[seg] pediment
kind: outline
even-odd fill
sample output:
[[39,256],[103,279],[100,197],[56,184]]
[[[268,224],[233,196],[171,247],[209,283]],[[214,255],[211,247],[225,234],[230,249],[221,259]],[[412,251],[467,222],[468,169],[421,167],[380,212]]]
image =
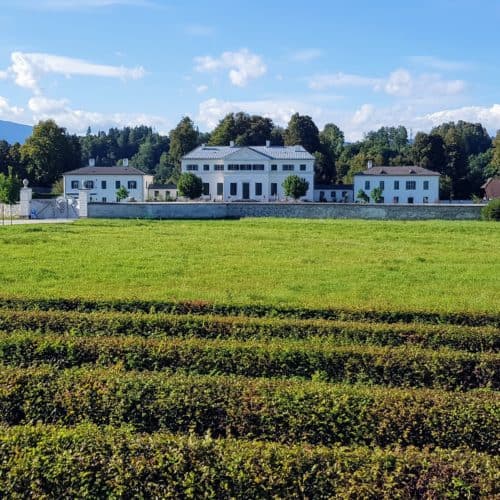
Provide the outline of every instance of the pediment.
[[266,161],[270,159],[269,157],[264,154],[258,152],[248,147],[241,147],[243,148],[238,148],[233,152],[225,156],[224,159],[226,161],[231,161],[235,160],[242,161]]

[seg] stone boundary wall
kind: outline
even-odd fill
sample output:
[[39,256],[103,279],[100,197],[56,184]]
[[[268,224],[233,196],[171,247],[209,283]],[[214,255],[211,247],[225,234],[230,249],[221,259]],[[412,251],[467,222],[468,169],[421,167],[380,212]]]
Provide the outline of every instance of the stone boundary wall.
[[440,205],[436,204],[418,205],[333,204],[323,203],[240,203],[236,202],[228,203],[200,203],[180,202],[158,203],[89,203],[88,208],[88,218],[119,218],[158,219],[223,219],[253,217],[272,217],[295,218],[328,219],[363,219],[386,220],[428,220],[432,219],[453,220],[480,220],[481,205]]

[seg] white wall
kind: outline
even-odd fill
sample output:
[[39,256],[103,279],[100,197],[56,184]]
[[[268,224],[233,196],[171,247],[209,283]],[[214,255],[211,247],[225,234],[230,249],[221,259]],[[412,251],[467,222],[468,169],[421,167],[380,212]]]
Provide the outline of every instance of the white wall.
[[[225,201],[243,200],[243,183],[249,183],[249,199],[260,201],[269,201],[286,200],[282,184],[288,175],[297,175],[307,180],[309,184],[309,188],[303,200],[313,201],[314,167],[314,160],[270,160],[261,158],[249,160],[231,158],[223,161],[219,160],[183,160],[181,166],[182,172],[190,172],[201,178],[203,183],[208,183],[210,192],[209,196],[203,198]],[[248,165],[259,164],[264,164],[264,170],[228,170],[228,164]],[[255,183],[262,183],[262,195],[258,196],[255,193]],[[235,196],[230,194],[230,183],[237,183],[237,192]],[[217,195],[217,183],[223,183],[223,198]],[[277,183],[277,196],[271,196],[271,183]],[[283,165],[293,165],[294,171],[283,171]],[[187,170],[187,165],[197,165],[199,170]],[[214,165],[224,165],[224,171],[215,170]],[[271,171],[271,165],[277,165],[277,171]],[[306,171],[300,171],[300,165],[306,165]],[[209,170],[204,170],[204,165],[209,165]]]
[[[386,175],[356,175],[354,179],[354,201],[356,201],[357,194],[361,188],[369,197],[373,189],[380,186],[380,182],[384,183],[383,193],[384,203],[392,204],[394,203],[405,204],[409,203],[408,199],[413,198],[413,204],[432,203],[439,203],[439,176],[420,176],[416,175],[396,176]],[[406,181],[416,181],[416,189],[406,189]],[[429,187],[426,191],[424,188],[424,181],[428,181]],[[399,182],[399,189],[395,189],[395,182]],[[369,181],[369,188],[364,184]],[[398,201],[394,201],[397,196]],[[370,199],[371,202],[375,201]]]
[[[314,201],[317,202],[323,201],[330,202],[345,202],[352,203],[353,201],[353,193],[352,186],[348,188],[340,189],[314,189]],[[321,194],[323,193],[324,200],[321,199]],[[336,196],[331,196],[334,192]],[[346,200],[344,201],[344,197]]]
[[[64,192],[65,196],[78,197],[78,188],[72,188],[72,181],[78,181],[79,188],[82,188],[85,181],[93,181],[94,185],[93,189],[90,189],[90,202],[103,202],[104,200],[108,202],[115,202],[117,189],[116,184],[117,181],[129,191],[129,197],[139,201],[145,201],[147,194],[147,187],[153,180],[152,176],[144,175],[92,175],[72,174],[70,175],[64,175]],[[128,187],[128,181],[135,181],[137,187],[134,189]],[[106,187],[102,188],[102,181],[106,182]]]

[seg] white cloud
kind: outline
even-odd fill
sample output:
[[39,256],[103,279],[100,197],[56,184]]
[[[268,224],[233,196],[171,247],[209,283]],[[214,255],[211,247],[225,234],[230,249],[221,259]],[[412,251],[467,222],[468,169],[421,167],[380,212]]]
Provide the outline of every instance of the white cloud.
[[363,125],[367,123],[373,116],[375,112],[374,106],[370,104],[365,104],[358,108],[354,113],[350,121],[355,125]]
[[200,85],[196,87],[196,92],[200,94],[205,92],[207,91],[209,87],[206,85]]
[[319,58],[323,55],[323,51],[321,49],[313,48],[307,49],[302,49],[295,52],[291,54],[291,60],[299,62],[308,62]]
[[233,85],[242,87],[246,85],[249,80],[263,76],[266,72],[267,68],[260,56],[252,53],[247,49],[242,49],[237,52],[224,52],[217,58],[206,56],[196,57],[195,60],[196,65],[195,69],[199,72],[212,72],[225,69],[229,69],[229,77]]
[[314,76],[309,79],[309,87],[314,90],[322,90],[334,87],[366,87],[370,88],[375,92],[384,92],[389,95],[397,97],[415,98],[458,95],[466,90],[466,83],[462,80],[448,80],[444,79],[438,74],[427,74],[413,75],[406,69],[400,68],[390,73],[387,77],[383,78],[366,77],[359,75],[342,73],[318,75]]
[[3,119],[14,119],[18,118],[23,114],[24,110],[23,108],[15,106],[11,106],[6,98],[0,96],[0,117]]
[[409,59],[412,63],[430,68],[439,71],[455,71],[468,70],[473,66],[469,63],[461,61],[452,61],[439,58],[440,57],[419,55],[420,56],[411,56]]
[[73,109],[67,99],[52,99],[41,96],[34,96],[29,101],[28,105],[33,114],[32,118],[33,124],[40,120],[53,119],[60,125],[66,128],[72,133],[83,134],[89,125],[95,130],[105,130],[111,127],[119,127],[145,125],[150,126],[163,133],[167,133],[171,127],[171,123],[159,116],[150,115],[141,113],[115,113],[107,114],[76,109]]
[[302,114],[307,114],[322,117],[322,108],[318,106],[312,106],[306,103],[295,100],[267,100],[245,101],[228,101],[211,98],[200,103],[197,120],[209,129],[214,128],[223,117],[228,113],[241,111],[252,114],[258,114],[272,119],[275,123],[283,126],[287,124],[292,114],[298,112]]
[[79,59],[43,53],[33,53],[14,52],[11,54],[12,64],[8,70],[13,76],[16,84],[24,88],[28,88],[37,93],[40,91],[38,82],[42,75],[51,73],[60,74],[67,76],[78,75],[94,76],[127,79],[138,79],[144,77],[145,71],[143,67],[128,68],[123,66],[115,66],[95,64]]
[[422,119],[428,122],[433,126],[439,125],[444,122],[462,120],[472,122],[480,122],[492,133],[500,129],[500,104],[494,104],[490,107],[476,106],[466,106],[454,109],[443,110],[423,115]]

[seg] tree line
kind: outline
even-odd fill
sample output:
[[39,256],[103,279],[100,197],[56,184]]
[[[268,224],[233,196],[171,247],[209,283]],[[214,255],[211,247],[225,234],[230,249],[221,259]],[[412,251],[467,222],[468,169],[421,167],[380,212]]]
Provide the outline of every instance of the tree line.
[[285,129],[277,125],[269,118],[240,112],[227,114],[210,133],[200,132],[189,117],[184,117],[168,135],[161,135],[148,126],[117,128],[93,133],[89,126],[85,136],[72,135],[51,120],[41,121],[34,128],[32,134],[23,145],[0,141],[0,173],[7,174],[10,166],[15,176],[28,179],[32,185],[49,186],[56,182],[64,172],[87,165],[90,158],[94,158],[99,166],[119,165],[124,158],[129,158],[129,164],[155,176],[157,181],[177,181],[180,174],[180,158],[200,144],[215,145],[226,145],[233,141],[238,145],[262,145],[269,139],[272,145],[291,145],[300,144],[315,157],[315,183],[352,183],[354,174],[365,169],[368,161],[372,160],[374,165],[417,165],[439,172],[441,176],[441,198],[467,199],[481,193],[480,188],[487,178],[500,175],[500,130],[493,139],[482,124],[462,121],[445,123],[434,128],[429,133],[419,132],[411,139],[405,126],[385,127],[367,133],[361,141],[346,142],[343,131],[336,125],[328,122],[320,131],[310,116],[294,113]]

